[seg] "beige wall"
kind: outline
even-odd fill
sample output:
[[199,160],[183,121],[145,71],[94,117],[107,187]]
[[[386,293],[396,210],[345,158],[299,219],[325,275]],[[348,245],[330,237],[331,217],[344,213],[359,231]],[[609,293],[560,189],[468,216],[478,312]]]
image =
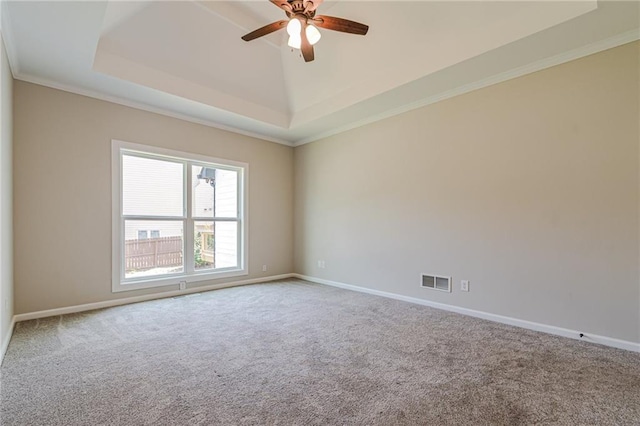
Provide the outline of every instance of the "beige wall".
[[[410,112],[292,150],[284,146],[27,83],[14,83],[14,261],[16,314],[158,292],[175,287],[111,294],[110,140],[119,139],[250,163],[250,278],[296,272],[312,276],[631,341],[640,341],[639,227],[639,43],[634,43]],[[2,125],[3,204],[3,249],[11,238],[5,227],[11,203],[7,195],[6,152],[11,152],[11,131]],[[450,295],[418,288],[420,272],[452,275],[455,289]],[[459,292],[460,279],[471,280],[471,292]],[[11,109],[5,109],[6,83],[3,78],[3,125]],[[12,267],[3,268],[3,296],[8,293],[4,272]],[[3,328],[12,314],[2,310]],[[325,260],[326,269],[317,269],[317,260]],[[261,264],[269,264],[269,272],[261,272]]]
[[[15,256],[15,314],[24,313],[177,289],[176,286],[112,294],[111,289],[111,140],[115,139],[206,155],[249,163],[249,276],[223,280],[222,282],[276,275],[292,272],[292,148],[106,102],[23,82],[16,82],[14,110]],[[268,272],[262,272],[262,264],[268,264]],[[206,286],[215,282],[197,283]]]
[[9,335],[10,327],[13,315],[13,261],[12,222],[12,117],[12,94],[13,80],[5,49],[4,42],[0,36],[0,179],[0,362],[2,358],[2,350]]
[[[381,121],[295,149],[295,271],[302,274],[561,327],[637,342],[639,337],[639,119],[639,43],[633,43]],[[419,276],[422,272],[453,276],[454,289],[451,294],[419,288]],[[471,280],[470,293],[459,292],[461,279]],[[317,260],[325,260],[326,269],[318,269]]]

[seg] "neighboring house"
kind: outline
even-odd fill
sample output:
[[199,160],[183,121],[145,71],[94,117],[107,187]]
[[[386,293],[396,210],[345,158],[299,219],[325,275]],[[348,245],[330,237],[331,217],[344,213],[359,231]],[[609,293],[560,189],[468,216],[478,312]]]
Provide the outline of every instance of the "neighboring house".
[[[192,207],[194,216],[202,219],[194,221],[195,233],[195,269],[204,269],[233,267],[237,265],[237,231],[235,223],[215,222],[214,218],[235,217],[237,212],[237,172],[228,170],[194,166],[192,173],[192,181],[194,198]],[[175,269],[182,270],[183,261],[183,222],[166,220],[136,220],[127,222],[125,228],[125,259],[127,264],[126,271],[128,276],[153,274],[156,269],[160,274]],[[175,173],[171,164],[128,156],[126,170],[123,180],[123,200],[126,205],[159,212],[180,210],[183,206],[171,206],[166,203],[166,194],[181,191],[182,173]],[[163,184],[161,189],[149,184],[156,181],[161,174]],[[149,254],[162,254],[164,260],[159,261],[157,257]],[[141,188],[145,189],[146,197],[140,197]]]

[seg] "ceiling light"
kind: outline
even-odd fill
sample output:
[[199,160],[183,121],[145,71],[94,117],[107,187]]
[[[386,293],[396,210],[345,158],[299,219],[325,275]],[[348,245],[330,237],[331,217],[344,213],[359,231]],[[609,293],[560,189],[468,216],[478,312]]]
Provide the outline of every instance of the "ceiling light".
[[[287,33],[289,34],[288,45],[289,46],[296,49],[301,49],[302,28],[303,28],[301,20],[297,18],[292,18],[287,25]],[[306,25],[305,32],[310,45],[314,45],[321,39],[321,35],[318,29],[313,25]]]
[[[288,45],[293,48],[300,49],[306,63],[314,60],[314,45],[320,40],[321,35],[317,27],[310,23],[315,23],[324,29],[360,35],[365,35],[369,29],[367,25],[341,18],[321,15],[316,15],[316,7],[321,4],[323,0],[271,0],[271,2],[286,13],[288,20],[280,20],[257,29],[241,37],[245,41],[250,41],[265,36],[281,29],[286,26],[287,32],[289,36]],[[301,50],[303,37],[305,37],[305,47]]]
[[315,45],[320,39],[321,38],[321,34],[318,29],[314,26],[309,24],[306,28],[306,35],[308,40],[311,45]]
[[288,40],[288,46],[297,49],[301,49],[301,38],[299,34],[297,35],[291,35]]
[[301,36],[302,25],[299,19],[295,18],[292,18],[287,25],[287,33],[292,37],[296,37],[300,38]]

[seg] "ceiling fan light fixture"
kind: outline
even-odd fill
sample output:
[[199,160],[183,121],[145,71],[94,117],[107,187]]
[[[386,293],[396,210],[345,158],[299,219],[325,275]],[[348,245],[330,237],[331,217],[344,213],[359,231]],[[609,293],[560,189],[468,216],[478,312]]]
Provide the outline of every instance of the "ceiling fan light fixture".
[[295,37],[300,38],[301,36],[302,25],[301,21],[297,18],[291,18],[288,24],[287,25],[287,33],[288,33],[290,37]]
[[283,19],[273,22],[244,35],[241,39],[248,42],[285,28],[289,36],[287,44],[292,48],[301,50],[301,55],[305,62],[310,62],[314,60],[314,46],[321,38],[321,34],[318,28],[359,35],[367,35],[369,26],[342,18],[316,14],[316,9],[324,0],[270,0],[270,2],[285,12],[287,19]]
[[317,28],[313,25],[309,24],[305,29],[307,38],[309,41],[310,45],[315,45],[321,38],[321,34]]
[[289,39],[288,40],[288,46],[292,48],[299,49],[301,49],[301,43],[302,43],[300,35],[299,34],[297,35],[290,35]]

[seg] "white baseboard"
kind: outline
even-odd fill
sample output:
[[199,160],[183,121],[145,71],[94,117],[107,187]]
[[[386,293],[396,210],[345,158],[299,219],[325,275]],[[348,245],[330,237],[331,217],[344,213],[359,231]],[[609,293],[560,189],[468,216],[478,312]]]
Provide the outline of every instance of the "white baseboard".
[[8,332],[4,339],[1,343],[0,352],[0,365],[1,367],[5,355],[9,345],[9,343],[12,337],[14,328],[15,326],[16,320],[15,315],[12,319]]
[[260,283],[277,280],[290,278],[294,276],[293,274],[278,275],[238,281],[187,288],[186,290],[176,290],[146,295],[123,298],[105,301],[65,307],[20,314],[14,316],[14,322],[16,322],[81,312],[105,308],[146,301],[172,297],[231,287]]
[[312,282],[350,290],[394,299],[426,306],[496,322],[550,334],[603,345],[635,352],[640,352],[640,343],[636,343],[604,336],[585,333],[580,337],[581,332],[564,328],[519,319],[461,307],[431,301],[408,296],[332,281],[314,277],[298,274],[293,274],[294,277]]
[[397,294],[323,279],[294,273],[259,278],[190,288],[183,291],[179,290],[147,295],[112,300],[15,315],[10,327],[10,331],[2,343],[0,350],[0,365],[8,346],[11,338],[15,323],[22,321],[93,310],[122,305],[201,292],[225,288],[259,283],[295,277],[301,279],[316,283],[389,298],[431,307],[487,320],[578,340],[590,342],[640,353],[640,344],[628,341],[586,333],[581,337],[579,331],[538,323],[470,309]]

